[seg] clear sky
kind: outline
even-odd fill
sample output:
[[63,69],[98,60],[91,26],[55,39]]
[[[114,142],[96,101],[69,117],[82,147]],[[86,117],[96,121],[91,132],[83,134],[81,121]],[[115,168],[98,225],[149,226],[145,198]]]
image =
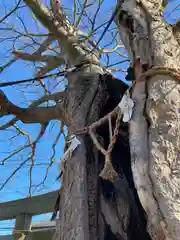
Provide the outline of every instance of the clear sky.
[[[11,39],[12,35],[11,31],[3,31],[1,28],[12,26],[18,31],[22,31],[23,28],[22,21],[23,20],[29,32],[36,33],[40,32],[45,34],[46,30],[40,25],[35,23],[30,12],[26,9],[21,9],[21,13],[16,16],[14,15],[7,20],[7,25],[0,24],[0,29],[1,33],[0,38],[0,66],[2,66],[12,58],[10,50],[13,48],[15,39]],[[33,171],[33,182],[36,186],[42,181],[51,157],[53,153],[52,150],[52,145],[58,133],[59,125],[57,122],[53,121],[49,126],[45,134],[45,135],[37,146],[36,157],[36,165]],[[29,180],[29,172],[30,164],[28,163],[16,174],[13,177],[2,191],[0,191],[0,202],[3,202],[25,197],[28,195]],[[32,99],[42,96],[43,92],[42,88],[38,87],[35,88],[30,86],[24,88],[24,86],[7,87],[3,89],[12,102],[21,106],[26,106],[30,103]],[[17,80],[35,76],[35,69],[33,65],[23,61],[17,61],[0,74],[0,82]],[[27,136],[18,136],[15,138],[11,138],[18,133],[12,127],[10,131],[0,131],[0,162],[5,158],[15,149],[22,146],[27,140]],[[59,169],[59,161],[63,151],[63,141],[61,137],[56,148],[56,154],[55,159],[56,161],[50,169],[47,180],[44,186],[36,187],[33,188],[33,194],[40,194],[54,190],[59,189],[59,182],[55,180],[60,170]],[[16,155],[7,161],[5,165],[0,165],[0,186],[7,179],[14,169],[19,166],[20,163],[28,157],[30,153],[30,149],[27,149]],[[110,18],[117,0],[105,0],[96,22],[97,26]],[[26,132],[28,133],[33,140],[38,134],[40,128],[39,124],[27,125],[18,122],[18,126],[22,128]],[[5,14],[4,10],[5,6],[11,10],[14,5],[15,0],[0,0],[0,18]],[[73,0],[66,1],[64,0],[63,3],[68,14],[73,15]],[[169,4],[165,16],[175,8],[178,4],[179,0],[169,0]],[[180,7],[175,12],[168,17],[168,21],[174,23],[180,16]],[[17,51],[27,40],[26,38],[16,39],[15,47]],[[109,32],[104,37],[99,45],[104,46],[109,43],[111,37]],[[11,227],[11,224],[5,222],[0,224],[0,235],[6,232],[4,227]],[[122,59],[112,55],[110,59],[110,64],[121,60]],[[0,125],[7,121],[7,118],[0,118]],[[62,89],[63,83],[58,85],[57,91]],[[52,92],[54,84],[50,83],[49,88]],[[117,74],[122,79],[124,78],[124,74]],[[29,51],[33,52],[33,47],[29,46]],[[122,68],[126,68],[127,64],[119,66]],[[112,24],[111,29],[115,29],[115,25]],[[83,31],[83,25],[86,21],[85,19],[81,27]],[[100,35],[103,30],[103,27],[99,32]],[[43,2],[49,2],[48,0],[44,0]],[[108,46],[109,49],[112,46]]]

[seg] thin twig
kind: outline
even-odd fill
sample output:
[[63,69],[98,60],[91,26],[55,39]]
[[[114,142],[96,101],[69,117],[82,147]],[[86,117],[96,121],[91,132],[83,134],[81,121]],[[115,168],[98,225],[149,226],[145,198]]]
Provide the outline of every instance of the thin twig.
[[7,14],[1,19],[0,18],[0,23],[4,21],[6,19],[18,9],[21,2],[21,0],[19,0],[15,7]]
[[31,165],[29,170],[30,180],[29,193],[30,197],[32,193],[31,194],[32,188],[32,181],[33,183],[32,174],[33,168],[35,164],[35,158],[36,146],[39,141],[43,136],[46,130],[48,124],[43,124],[45,125],[41,125],[41,129],[40,132],[37,137],[35,141],[31,144],[32,148],[32,152],[30,157],[31,161]]
[[6,180],[2,185],[1,184],[0,191],[1,191],[13,176],[30,160],[30,158],[27,159],[20,164],[18,168],[16,168]]

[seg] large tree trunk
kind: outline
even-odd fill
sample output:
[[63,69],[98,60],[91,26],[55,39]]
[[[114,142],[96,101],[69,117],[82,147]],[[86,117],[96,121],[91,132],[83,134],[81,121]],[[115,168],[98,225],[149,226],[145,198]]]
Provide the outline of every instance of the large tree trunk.
[[[88,240],[101,239],[99,240],[110,239],[149,239],[146,229],[146,220],[144,212],[140,204],[133,182],[130,161],[130,154],[128,136],[128,125],[125,125],[120,128],[126,134],[125,136],[120,134],[112,152],[112,159],[114,167],[117,172],[119,177],[115,183],[100,178],[99,174],[103,167],[104,163],[104,157],[99,153],[88,135],[78,135],[81,144],[73,154],[72,158],[65,162],[64,170],[62,180],[64,190],[61,194],[60,207],[60,215],[57,221],[57,232],[55,238],[63,240],[69,239]],[[105,75],[101,67],[92,64],[91,66],[69,75],[69,82],[73,82],[73,86],[69,86],[69,96],[67,102],[67,114],[70,120],[69,129],[73,132],[91,124],[115,108],[128,87],[126,85],[117,80],[112,80],[111,75]],[[106,148],[109,141],[109,134],[108,125],[100,127],[97,131],[101,140]],[[117,91],[117,98],[111,96]],[[118,91],[112,84],[117,84]],[[107,89],[110,95],[108,100],[108,98]]]
[[[180,100],[179,95],[180,89],[179,84],[180,76],[178,66],[180,59],[180,52],[178,36],[179,26],[173,27],[166,24],[163,19],[161,10],[166,0],[119,0],[117,22],[122,41],[125,46],[135,73],[135,83],[130,94],[135,104],[132,116],[128,125],[120,122],[119,133],[114,145],[111,156],[112,166],[106,173],[106,179],[100,173],[104,166],[105,158],[96,148],[88,134],[76,134],[81,144],[75,150],[70,158],[62,161],[62,183],[64,191],[60,195],[60,212],[55,240],[110,240],[124,240],[145,239],[162,240],[166,239],[175,240],[180,237],[180,186],[179,153],[180,141],[179,137],[180,129],[179,119],[180,115],[179,106]],[[43,127],[49,120],[56,119],[67,125],[69,135],[93,123],[116,107],[127,89],[126,85],[112,78],[99,63],[100,56],[95,56],[95,50],[79,41],[78,31],[70,23],[66,17],[61,5],[60,1],[51,1],[52,9],[45,7],[40,0],[24,0],[33,13],[58,41],[62,54],[57,60],[48,60],[46,66],[39,71],[40,75],[54,69],[60,64],[64,64],[73,67],[74,71],[67,70],[68,88],[63,94],[59,93],[51,94],[49,99],[43,97],[35,102],[35,106],[25,109],[17,106],[10,102],[3,92],[0,92],[1,108],[1,115],[15,114],[17,118],[25,123],[41,123]],[[97,130],[98,139],[106,149],[109,143],[109,133],[108,124],[100,126]],[[54,95],[56,104],[52,107],[35,107],[45,101],[52,100]],[[35,56],[16,52],[17,56],[26,60]],[[76,63],[83,63],[78,68]],[[116,174],[111,179],[111,173]],[[153,67],[161,66],[157,69]],[[113,118],[113,127],[115,122]]]
[[[176,239],[179,235],[180,223],[178,211],[179,207],[179,176],[178,165],[179,156],[178,152],[179,146],[179,126],[178,119],[179,113],[178,104],[179,86],[173,87],[178,84],[170,71],[164,73],[151,75],[147,81],[138,81],[138,73],[142,70],[140,66],[136,72],[136,83],[132,92],[132,98],[135,103],[132,119],[129,124],[130,134],[130,150],[129,145],[128,125],[121,124],[120,130],[125,132],[125,136],[120,133],[112,153],[112,159],[113,165],[118,175],[115,182],[102,179],[99,174],[104,164],[104,157],[96,149],[88,135],[77,135],[81,143],[73,153],[72,157],[63,163],[63,172],[62,181],[64,192],[61,193],[60,208],[60,214],[57,226],[56,240],[65,240],[74,239],[79,240],[138,239]],[[121,9],[118,15],[118,22],[121,38],[127,50],[132,64],[136,62],[138,56],[143,63],[147,62],[150,66],[177,67],[179,60],[179,46],[172,33],[172,29],[164,23],[161,12],[162,2],[156,0],[146,1],[145,9],[141,1],[131,0],[120,1]],[[123,84],[118,87],[120,96],[118,100],[111,95],[108,103],[106,87],[109,76],[105,75],[101,66],[92,64],[68,75],[68,96],[65,102],[66,116],[68,122],[69,134],[94,122],[111,110],[117,105],[126,89]],[[64,47],[69,59],[68,63],[74,65],[79,57],[85,58],[85,52],[73,43],[70,50],[66,43],[66,38],[63,38]],[[106,124],[98,133],[102,142],[107,146],[109,139],[108,128]],[[57,36],[61,36],[63,32],[57,31]],[[72,43],[73,39],[69,38],[67,42]],[[123,9],[126,18],[121,14]],[[104,75],[103,79],[100,74]]]
[[[60,195],[60,214],[57,223],[57,231],[54,238],[57,240],[68,240],[72,239],[79,240],[106,240],[110,239],[119,240],[149,239],[149,235],[146,230],[146,218],[145,213],[141,205],[134,185],[131,168],[131,162],[129,144],[128,125],[121,122],[118,136],[112,152],[112,163],[115,171],[113,172],[111,167],[110,172],[116,173],[113,183],[108,175],[106,180],[99,176],[101,171],[104,166],[105,157],[97,151],[89,135],[76,135],[81,143],[73,153],[72,157],[62,162],[62,183],[64,191]],[[82,62],[83,65],[75,71],[67,74],[68,84],[68,88],[65,95],[55,98],[57,104],[53,111],[53,119],[61,119],[67,126],[70,134],[94,122],[104,115],[111,111],[117,106],[128,87],[119,81],[113,80],[111,75],[104,74],[104,70],[99,63],[99,59],[92,53],[92,49],[79,41],[77,32],[69,23],[62,10],[61,6],[58,7],[59,15],[56,10],[52,19],[52,12],[48,9],[38,0],[24,0],[38,19],[59,41],[62,50],[65,54],[63,63],[71,67]],[[106,148],[109,142],[109,134],[108,123],[97,130],[99,138],[105,148]],[[58,1],[52,1],[52,4],[58,4]],[[30,107],[29,112],[33,115]],[[7,103],[5,98],[3,103]],[[82,61],[86,60],[86,64]],[[60,114],[58,116],[58,109]]]
[[[121,19],[117,19],[120,32],[121,38],[126,45],[131,61],[135,62],[137,57],[140,57],[141,63],[148,63],[150,67],[155,66],[167,67],[161,73],[155,72],[143,81],[139,81],[136,75],[136,83],[132,92],[132,98],[135,103],[135,108],[133,112],[133,116],[130,122],[130,137],[131,157],[133,174],[136,187],[142,205],[147,214],[148,220],[147,229],[150,234],[152,239],[179,239],[180,229],[180,217],[179,213],[180,205],[179,191],[180,193],[179,156],[179,146],[180,148],[179,133],[180,126],[179,119],[179,90],[180,86],[177,80],[180,80],[179,75],[172,74],[173,70],[167,69],[172,67],[178,70],[180,57],[179,52],[180,52],[178,42],[173,35],[172,28],[165,23],[161,13],[162,5],[162,1],[143,1],[143,5],[140,1],[129,0],[123,2],[121,7],[131,18],[131,23],[134,27],[134,33],[130,32],[127,25]],[[139,74],[142,68],[138,68]],[[133,41],[128,40],[133,38]]]
[[[62,178],[62,182],[64,189],[64,193],[61,198],[60,219],[60,229],[59,227],[60,234],[59,239],[90,239],[89,234],[89,225],[92,232],[97,230],[90,225],[97,225],[96,221],[96,199],[94,199],[97,195],[97,167],[95,167],[95,162],[93,162],[90,169],[90,162],[87,162],[87,151],[86,136],[78,136],[81,144],[77,149],[70,160],[66,162],[65,170]],[[85,127],[94,121],[98,120],[100,107],[98,103],[104,100],[103,92],[101,93],[99,81],[98,74],[102,72],[102,69],[93,65],[89,68],[81,69],[81,72],[74,73],[69,75],[69,78],[73,78],[73,86],[69,85],[69,90],[68,105],[67,109],[69,118],[71,122],[69,126],[72,132]],[[92,197],[87,193],[91,190]],[[91,174],[93,174],[91,181],[90,180]],[[93,207],[91,210],[90,207],[93,203]],[[92,219],[89,218],[90,215]]]

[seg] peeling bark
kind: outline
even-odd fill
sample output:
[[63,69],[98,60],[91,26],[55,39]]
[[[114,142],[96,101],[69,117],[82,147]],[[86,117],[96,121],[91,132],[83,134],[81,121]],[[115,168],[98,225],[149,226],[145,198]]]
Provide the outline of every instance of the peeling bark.
[[[132,98],[135,103],[135,107],[132,118],[130,122],[130,141],[132,168],[134,180],[141,203],[147,215],[147,229],[150,234],[152,239],[169,239],[173,240],[178,239],[180,226],[179,217],[177,212],[179,208],[179,179],[178,174],[173,174],[173,171],[179,173],[178,169],[179,151],[179,125],[178,121],[179,113],[179,86],[176,80],[166,74],[159,75],[144,80],[144,82],[138,82],[138,77],[136,72],[136,83],[133,89]],[[126,47],[133,65],[137,57],[140,57],[141,63],[146,63],[149,67],[156,66],[172,67],[178,69],[179,55],[179,47],[177,39],[173,36],[171,26],[167,26],[162,17],[161,8],[162,1],[139,1],[129,0],[122,3],[121,10],[125,10],[128,16],[131,16],[134,33],[130,32],[127,25],[124,25],[121,18],[117,20],[120,31],[121,38]]]
[[179,121],[180,115],[179,108],[180,100],[179,96],[180,92],[180,84],[175,80],[168,76],[159,77],[159,76],[152,79],[149,83],[148,90],[147,111],[151,124],[149,131],[149,171],[153,187],[154,196],[158,203],[159,207],[159,211],[164,220],[168,238],[171,239],[178,239],[180,232],[180,217],[179,213],[180,205],[180,198],[179,194],[180,190],[180,156],[179,152],[180,146],[180,126]]
[[137,85],[133,92],[132,97],[136,105],[135,110],[134,108],[133,116],[130,122],[130,133],[131,155],[132,167],[133,175],[138,194],[143,207],[147,214],[148,218],[148,223],[147,227],[148,231],[153,239],[164,239],[164,234],[162,229],[160,223],[163,220],[161,215],[158,212],[158,206],[153,194],[152,185],[151,179],[149,175],[149,156],[148,152],[149,148],[148,143],[148,124],[145,119],[143,115],[144,107],[146,99],[145,90],[145,82],[137,83]]

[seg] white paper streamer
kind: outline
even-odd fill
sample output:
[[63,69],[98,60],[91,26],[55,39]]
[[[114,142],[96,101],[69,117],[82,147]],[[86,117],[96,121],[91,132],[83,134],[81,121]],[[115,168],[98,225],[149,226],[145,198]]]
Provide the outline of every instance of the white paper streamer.
[[119,104],[118,105],[120,108],[122,112],[123,116],[123,122],[128,122],[131,118],[134,105],[134,103],[132,99],[130,97],[129,90],[127,90],[125,94],[123,96]]
[[64,154],[62,158],[62,160],[65,160],[70,157],[71,158],[73,152],[78,146],[78,145],[82,144],[80,142],[75,135],[72,135],[68,138],[70,139],[66,142],[70,143],[70,146],[69,147]]

